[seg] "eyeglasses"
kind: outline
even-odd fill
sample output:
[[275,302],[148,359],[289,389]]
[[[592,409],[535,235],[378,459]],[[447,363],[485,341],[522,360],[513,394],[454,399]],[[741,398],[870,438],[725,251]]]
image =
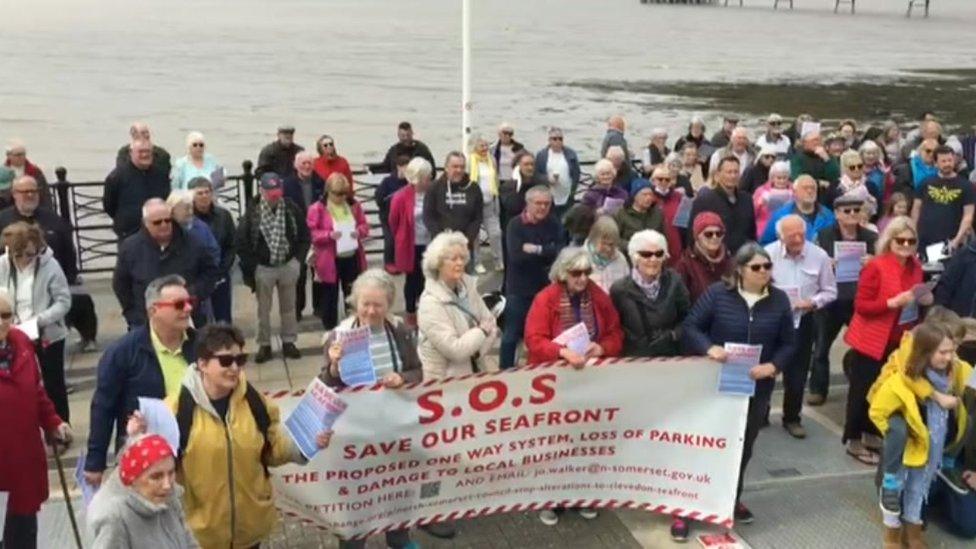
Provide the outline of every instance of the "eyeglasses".
[[210,358],[217,360],[221,367],[228,368],[235,363],[239,367],[245,366],[248,360],[249,355],[246,353],[241,353],[239,354],[214,355]]
[[12,191],[17,194],[26,195],[36,195],[40,193],[37,189],[17,190]]
[[592,274],[592,269],[576,269],[570,270],[568,272],[569,277],[574,278],[587,277]]
[[849,164],[848,169],[853,170],[861,170],[865,167],[864,166],[863,164],[853,164],[855,165],[850,165]]
[[767,123],[769,126],[773,126],[777,127],[781,126],[781,122],[775,121],[771,121]]
[[10,156],[21,157],[25,157],[26,153],[22,151],[18,151],[16,152],[12,152],[6,153]]
[[551,136],[549,139],[552,141],[563,141],[563,137],[561,136]]
[[192,143],[191,146],[195,148],[202,148],[206,145],[205,144],[201,142],[196,142],[198,143]]
[[918,242],[917,238],[902,238],[896,237],[892,240],[900,246],[915,246]]
[[186,299],[179,299],[167,301],[163,300],[157,301],[153,305],[160,307],[171,307],[175,310],[186,310],[187,308],[191,309],[195,306],[197,301],[196,298],[191,297]]
[[152,220],[150,223],[154,226],[159,226],[165,224],[171,224],[172,222],[172,218],[160,218],[162,219]]
[[839,210],[845,214],[851,215],[852,214],[859,214],[861,210],[860,208],[843,208]]
[[922,153],[928,154],[932,154],[934,151],[934,149],[922,149]]
[[12,319],[14,315],[13,312],[7,311],[3,311],[5,312],[0,312],[0,321],[8,321]]
[[750,270],[754,272],[766,271],[770,271],[773,266],[771,262],[764,262],[766,263],[752,264],[749,265]]
[[500,132],[500,133],[504,135],[510,136],[514,135],[514,132],[510,130],[504,130]]
[[645,259],[649,259],[653,257],[656,258],[663,258],[666,253],[662,250],[655,251],[636,251],[637,255]]
[[652,180],[658,182],[670,182],[670,177],[653,177]]
[[767,159],[775,159],[776,157],[777,156],[773,154],[769,154],[767,155],[762,155],[762,157],[760,158]]
[[705,231],[701,233],[704,237],[709,239],[718,238],[723,238],[725,234],[723,231]]

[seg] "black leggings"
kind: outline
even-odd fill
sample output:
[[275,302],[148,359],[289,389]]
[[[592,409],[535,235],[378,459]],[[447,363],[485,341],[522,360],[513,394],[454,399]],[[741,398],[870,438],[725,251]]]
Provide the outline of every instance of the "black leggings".
[[337,279],[335,283],[323,283],[322,320],[323,325],[326,330],[331,330],[338,324],[339,290],[341,284],[344,298],[348,299],[351,292],[352,283],[360,273],[358,256],[355,254],[348,257],[336,257],[336,266]]
[[38,523],[36,514],[22,515],[12,514],[7,512],[3,540],[0,544],[0,548],[19,549],[36,549],[37,545]]
[[[880,435],[879,431],[869,418],[868,413],[869,405],[866,399],[868,391],[878,377],[885,359],[876,360],[852,349],[844,357],[845,369],[849,382],[849,387],[843,438],[843,442],[861,439],[862,434]],[[885,358],[889,353],[891,349],[886,349]]]
[[756,396],[750,398],[747,413],[747,421],[745,430],[741,464],[736,496],[736,502],[738,502],[741,495],[745,473],[749,462],[753,454],[754,444],[757,438],[762,424],[764,423],[769,411],[771,395],[767,392],[759,392],[758,386]]
[[65,338],[45,346],[35,345],[38,361],[40,365],[43,383],[46,393],[54,405],[56,411],[63,421],[70,423],[68,401],[66,387],[64,366]]
[[427,246],[419,245],[415,247],[415,258],[413,272],[406,274],[404,289],[405,308],[407,313],[415,313],[417,308],[417,302],[425,287],[425,279],[422,268],[422,258]]

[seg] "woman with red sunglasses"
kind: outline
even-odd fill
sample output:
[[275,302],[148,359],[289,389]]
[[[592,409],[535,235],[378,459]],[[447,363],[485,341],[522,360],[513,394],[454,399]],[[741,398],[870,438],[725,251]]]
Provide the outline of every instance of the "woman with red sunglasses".
[[899,345],[902,335],[916,324],[920,316],[919,306],[931,305],[934,299],[930,289],[923,284],[922,266],[916,255],[918,243],[917,229],[909,217],[903,216],[892,219],[879,239],[875,257],[863,266],[855,295],[854,312],[844,339],[851,348],[844,358],[844,370],[848,377],[850,385],[848,394],[843,441],[847,446],[847,453],[862,463],[873,465],[878,464],[882,441],[879,432],[868,416],[867,394],[891,351]]

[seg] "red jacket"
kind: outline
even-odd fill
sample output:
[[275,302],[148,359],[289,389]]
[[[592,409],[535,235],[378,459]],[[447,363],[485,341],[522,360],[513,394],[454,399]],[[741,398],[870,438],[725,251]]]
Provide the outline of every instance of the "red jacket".
[[416,191],[414,186],[409,184],[393,194],[391,201],[389,218],[389,225],[394,241],[394,266],[400,273],[409,274],[413,272],[415,265],[415,222]]
[[22,515],[38,513],[41,505],[48,497],[48,481],[47,460],[40,431],[52,432],[62,423],[44,389],[41,382],[34,346],[25,334],[15,328],[11,328],[6,339],[11,350],[10,370],[0,371],[0,491],[9,492],[8,512]]
[[660,207],[664,217],[664,235],[667,239],[669,259],[666,266],[674,266],[680,258],[683,250],[681,234],[682,230],[674,225],[674,220],[683,197],[687,195],[679,188],[674,188],[666,198],[659,195],[655,194],[655,203]]
[[[335,229],[333,220],[325,204],[321,200],[314,203],[308,210],[306,222],[310,232],[311,241],[315,256],[315,272],[323,283],[335,284],[337,280],[336,257],[336,241],[332,238],[331,234]],[[366,262],[364,248],[362,242],[369,234],[369,224],[359,203],[354,200],[350,206],[355,223],[359,239],[359,244],[356,252],[360,272],[366,271]]]
[[[561,332],[559,304],[564,285],[560,283],[552,283],[536,295],[527,315],[524,333],[525,344],[528,352],[528,363],[532,364],[560,360],[560,346],[552,342]],[[590,280],[585,291],[589,292],[596,319],[598,336],[596,341],[604,350],[604,357],[620,356],[623,344],[623,332],[618,314],[608,294],[595,283]]]
[[350,184],[350,190],[353,190],[354,181],[350,166],[348,162],[344,157],[340,156],[330,159],[323,155],[316,159],[314,166],[314,170],[326,184],[329,176],[336,172],[341,173],[346,176]]
[[903,267],[892,252],[888,252],[874,258],[864,266],[857,285],[854,307],[854,313],[844,339],[846,343],[859,352],[876,360],[883,360],[886,348],[899,342],[903,333],[915,323],[900,325],[898,321],[901,314],[901,309],[888,309],[887,300],[909,289],[922,282],[923,276],[921,265],[917,259],[912,256]]

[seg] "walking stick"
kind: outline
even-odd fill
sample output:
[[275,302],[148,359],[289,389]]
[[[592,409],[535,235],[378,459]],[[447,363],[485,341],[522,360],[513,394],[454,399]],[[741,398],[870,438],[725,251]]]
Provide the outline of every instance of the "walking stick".
[[76,544],[77,549],[82,549],[82,545],[81,538],[75,514],[74,514],[63,465],[60,455],[57,448],[57,441],[52,441],[51,446],[57,468],[61,486],[63,491],[64,497]]
[[281,357],[283,362],[286,373],[286,375],[290,390],[293,390],[293,385],[287,358],[284,353],[283,342],[282,338],[279,336],[277,336],[280,344],[281,353]]

